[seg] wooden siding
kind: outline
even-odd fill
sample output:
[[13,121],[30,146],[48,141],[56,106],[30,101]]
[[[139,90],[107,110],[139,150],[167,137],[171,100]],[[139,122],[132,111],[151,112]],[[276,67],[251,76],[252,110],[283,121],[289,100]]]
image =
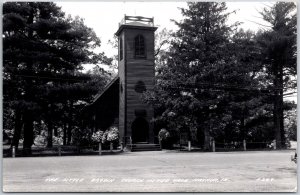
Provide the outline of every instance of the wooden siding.
[[[142,101],[141,97],[142,93],[137,93],[134,88],[138,81],[144,82],[147,90],[153,89],[154,83],[154,33],[153,28],[145,29],[127,29],[125,27],[119,36],[123,36],[124,46],[124,57],[122,61],[119,61],[119,73],[120,81],[124,86],[123,91],[123,95],[120,91],[119,122],[119,129],[124,132],[123,136],[132,136],[131,127],[132,122],[136,119],[135,112],[136,109],[142,109],[146,110],[147,114],[145,118],[149,124],[149,142],[153,143],[154,139],[153,126],[151,123],[153,116],[153,108]],[[146,58],[136,59],[134,53],[134,38],[138,35],[143,35],[145,42],[146,49],[145,47]]]
[[[119,90],[119,127],[120,137],[120,141],[124,141],[123,138],[126,134],[125,121],[126,121],[125,110],[125,95],[126,91],[125,82],[125,61],[126,55],[127,54],[123,53],[123,59],[120,61],[119,59],[118,66],[118,72],[120,81]],[[125,37],[123,32],[119,35],[122,37],[123,43],[123,48],[124,46],[124,41]],[[124,53],[124,48],[123,51]]]

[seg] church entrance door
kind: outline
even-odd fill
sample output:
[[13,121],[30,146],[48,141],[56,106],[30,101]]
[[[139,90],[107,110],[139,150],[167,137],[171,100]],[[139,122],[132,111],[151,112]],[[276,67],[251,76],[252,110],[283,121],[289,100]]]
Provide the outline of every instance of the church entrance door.
[[149,125],[147,121],[142,117],[137,117],[133,122],[131,127],[132,131],[132,139],[133,143],[144,142],[148,142],[149,129]]

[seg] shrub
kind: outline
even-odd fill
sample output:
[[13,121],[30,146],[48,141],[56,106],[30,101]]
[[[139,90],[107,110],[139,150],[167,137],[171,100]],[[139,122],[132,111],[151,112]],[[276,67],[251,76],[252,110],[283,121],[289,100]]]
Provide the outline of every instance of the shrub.
[[47,137],[43,135],[37,135],[34,140],[34,144],[37,146],[46,146],[47,142]]
[[109,148],[109,144],[112,143],[113,143],[115,149],[118,145],[119,143],[119,133],[118,128],[113,126],[108,129],[103,133],[102,140],[103,148]]
[[73,145],[82,146],[89,146],[91,142],[91,129],[88,128],[82,129],[76,126],[72,129],[72,140],[71,144]]
[[100,143],[102,140],[104,132],[100,130],[98,131],[93,133],[92,136],[92,141],[98,143]]
[[160,130],[158,134],[158,137],[160,141],[168,139],[170,137],[170,133],[164,128]]
[[4,133],[11,139],[13,139],[14,131],[14,129],[4,129]]
[[102,139],[102,143],[110,142],[114,142],[118,141],[119,137],[119,133],[118,128],[113,126],[114,127],[111,127],[103,133]]
[[160,141],[161,145],[162,148],[167,149],[171,149],[172,147],[172,142],[170,133],[165,129],[164,128],[160,130],[158,134],[158,137]]
[[119,132],[117,127],[111,127],[108,131],[107,137],[107,141],[112,142],[114,142],[118,140],[119,138]]
[[108,142],[107,139],[108,131],[106,130],[103,134],[102,138],[102,142],[103,144]]
[[60,137],[53,136],[52,138],[54,146],[55,145],[63,145],[63,139],[64,138]]

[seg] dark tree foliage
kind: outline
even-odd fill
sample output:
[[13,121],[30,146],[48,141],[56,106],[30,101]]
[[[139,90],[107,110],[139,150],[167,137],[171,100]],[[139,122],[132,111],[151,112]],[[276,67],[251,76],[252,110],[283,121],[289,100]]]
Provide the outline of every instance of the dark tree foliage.
[[216,81],[220,78],[215,78],[214,72],[220,69],[231,60],[224,55],[227,46],[229,35],[233,27],[227,26],[225,23],[229,13],[225,13],[226,9],[225,3],[199,3],[188,3],[188,9],[182,9],[182,13],[185,19],[181,22],[174,22],[178,25],[179,29],[173,36],[170,52],[165,55],[167,56],[166,64],[162,65],[158,70],[156,95],[152,97],[148,98],[160,112],[157,120],[164,121],[169,124],[169,129],[176,129],[180,134],[186,132],[190,138],[197,136],[197,129],[202,131],[202,137],[206,137],[206,143],[208,142],[209,130],[205,124],[212,116],[212,111],[209,118],[207,114],[217,105],[216,97],[220,98],[220,104],[223,95],[218,93],[218,87]]
[[[69,120],[72,120],[73,104],[79,100],[88,101],[101,84],[97,88],[88,87],[91,80],[90,76],[79,73],[82,68],[82,63],[112,62],[103,53],[97,54],[91,50],[100,46],[100,41],[93,30],[85,25],[83,20],[78,17],[74,19],[70,17],[66,17],[59,7],[54,2],[8,2],[3,4],[3,50],[4,92],[4,109],[9,108],[14,110],[15,124],[15,131],[12,145],[17,146],[23,125],[24,133],[24,153],[30,153],[33,142],[34,135],[33,128],[33,121],[44,120],[48,128],[48,146],[52,147],[52,132],[58,121],[68,116]],[[67,126],[71,127],[71,121],[69,121]],[[106,82],[102,80],[102,86]]]
[[203,2],[188,3],[188,9],[181,9],[184,19],[176,23],[180,29],[170,37],[170,50],[161,58],[156,77],[157,85],[153,91],[148,91],[145,95],[145,101],[155,106],[156,114],[155,122],[161,127],[167,127],[171,134],[179,136],[186,134],[188,139],[208,149],[209,143],[212,138],[219,142],[241,141],[244,139],[255,142],[272,140],[274,136],[272,129],[272,107],[270,103],[274,94],[273,90],[267,86],[268,82],[267,72],[261,67],[261,51],[255,34],[249,31],[237,30],[238,22],[230,26],[226,23],[228,16],[233,13],[228,12],[225,3]]
[[285,94],[290,94],[295,92],[296,86],[296,45],[297,22],[296,13],[296,5],[292,2],[278,2],[269,8],[265,8],[261,13],[264,20],[270,24],[270,29],[264,31],[258,39],[261,47],[262,56],[263,56],[262,62],[269,76],[269,85],[275,92],[273,102],[274,108],[273,107],[274,127],[276,134],[277,148],[285,147],[286,141],[284,126],[284,103],[283,99]]

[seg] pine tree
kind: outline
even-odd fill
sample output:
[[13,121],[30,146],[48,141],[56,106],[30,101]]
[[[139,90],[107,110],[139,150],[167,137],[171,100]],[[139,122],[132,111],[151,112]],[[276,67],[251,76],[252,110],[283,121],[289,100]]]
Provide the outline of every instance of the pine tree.
[[218,92],[217,85],[221,83],[221,75],[215,73],[221,70],[229,62],[231,63],[230,55],[224,55],[228,52],[229,36],[234,29],[236,25],[228,26],[226,21],[230,13],[226,13],[226,3],[198,2],[196,3],[188,3],[188,9],[182,9],[182,13],[184,18],[182,22],[174,22],[178,25],[179,29],[173,36],[171,43],[171,47],[166,62],[158,71],[157,84],[158,86],[156,91],[157,95],[150,96],[149,100],[161,111],[160,116],[156,119],[167,121],[171,126],[176,127],[179,133],[186,131],[190,140],[194,138],[203,131],[202,137],[205,137],[205,144],[208,148],[210,131],[209,127],[213,120],[219,118],[214,110],[219,102],[218,97],[224,96],[222,92]]
[[[14,107],[16,119],[15,128],[16,141],[12,144],[17,145],[18,137],[20,133],[22,125],[18,125],[22,122],[24,125],[24,153],[30,153],[33,142],[34,135],[33,128],[33,121],[42,115],[47,120],[49,135],[49,145],[51,148],[52,130],[53,126],[52,121],[53,111],[57,101],[64,96],[69,98],[72,93],[66,95],[66,91],[75,87],[86,80],[81,78],[77,73],[82,68],[81,63],[96,63],[100,61],[110,61],[103,53],[98,54],[91,51],[93,49],[100,46],[100,41],[93,30],[85,25],[83,19],[77,18],[66,17],[59,7],[54,2],[8,2],[3,4],[3,36],[4,80],[4,102],[9,103]],[[63,89],[56,99],[52,96],[57,87]]]
[[276,134],[277,148],[285,147],[285,143],[284,116],[284,103],[283,101],[284,93],[288,93],[293,92],[296,86],[296,34],[297,30],[296,5],[291,2],[278,2],[270,8],[265,8],[261,14],[264,20],[270,24],[270,29],[266,30],[259,38],[262,52],[264,66],[267,70],[270,76],[270,84],[275,93],[273,104],[274,106],[273,111],[274,123],[274,127]]
[[[188,3],[188,9],[182,9],[184,20],[176,23],[180,29],[170,38],[171,42],[170,51],[166,54],[157,71],[157,84],[153,92],[147,92],[145,96],[146,101],[154,105],[156,112],[156,122],[167,124],[169,130],[175,129],[179,134],[188,133],[188,140],[194,140],[207,149],[212,138],[218,141],[241,141],[247,139],[257,140],[256,136],[251,135],[252,129],[256,129],[264,121],[269,120],[270,107],[268,102],[270,98],[271,90],[265,88],[266,80],[262,71],[259,55],[260,51],[257,45],[256,34],[251,32],[237,31],[238,22],[230,26],[226,22],[228,17],[231,13],[227,11],[226,3],[202,2]],[[265,139],[269,139],[266,135]]]

